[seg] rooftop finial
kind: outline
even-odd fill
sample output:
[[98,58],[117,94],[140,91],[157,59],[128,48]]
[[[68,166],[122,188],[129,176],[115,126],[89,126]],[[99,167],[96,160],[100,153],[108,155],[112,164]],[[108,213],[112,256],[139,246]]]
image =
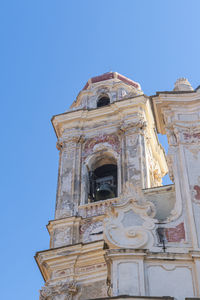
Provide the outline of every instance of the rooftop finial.
[[193,91],[193,89],[189,81],[187,80],[189,79],[184,78],[181,78],[177,79],[174,85],[174,91]]

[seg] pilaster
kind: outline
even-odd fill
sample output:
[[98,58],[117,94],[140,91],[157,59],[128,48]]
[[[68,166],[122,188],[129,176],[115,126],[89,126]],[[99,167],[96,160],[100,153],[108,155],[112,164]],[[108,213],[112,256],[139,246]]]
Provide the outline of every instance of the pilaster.
[[77,211],[79,199],[80,191],[80,172],[81,150],[81,136],[70,137],[72,138],[63,136],[63,138],[60,138],[58,144],[57,142],[57,147],[60,151],[60,158],[59,167],[58,182],[57,193],[56,208],[55,217],[56,219],[61,218],[68,217],[74,215]]
[[191,240],[193,249],[199,249],[200,245],[199,237],[200,235],[200,198],[198,192],[200,189],[200,137],[200,94],[196,91],[192,91],[190,92],[172,92],[167,94],[161,93],[153,98],[154,107],[157,120],[157,127],[159,132],[167,134],[169,145],[168,159],[170,174],[171,178],[175,181],[176,193],[176,197],[175,218],[181,215],[182,209],[187,219],[187,224],[188,236]]

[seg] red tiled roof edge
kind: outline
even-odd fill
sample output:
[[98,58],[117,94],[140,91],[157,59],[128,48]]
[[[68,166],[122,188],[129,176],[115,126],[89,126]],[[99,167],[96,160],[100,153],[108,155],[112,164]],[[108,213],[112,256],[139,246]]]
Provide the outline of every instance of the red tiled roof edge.
[[[126,77],[120,74],[112,72],[107,72],[109,73],[105,73],[101,75],[94,77],[91,78],[91,83],[96,83],[102,81],[108,80],[114,78],[115,78],[115,74],[117,74],[116,78],[117,77],[120,80],[127,84],[134,86],[135,88],[139,88],[139,84],[138,84],[130,79],[129,79]],[[86,84],[83,89],[84,90],[86,90],[87,89],[89,85],[88,80]]]
[[130,79],[129,79],[126,77],[120,74],[117,74],[117,78],[126,83],[135,87],[135,88],[139,88],[139,84],[138,84]]
[[89,84],[88,82],[87,82],[84,87],[83,90],[86,90],[88,88]]

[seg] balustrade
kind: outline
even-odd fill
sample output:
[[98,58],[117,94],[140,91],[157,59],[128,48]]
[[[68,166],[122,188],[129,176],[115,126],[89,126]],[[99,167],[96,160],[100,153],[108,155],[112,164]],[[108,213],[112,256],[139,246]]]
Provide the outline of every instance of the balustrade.
[[120,198],[114,198],[110,199],[101,201],[94,202],[79,206],[79,211],[78,209],[79,216],[80,216],[84,218],[96,216],[100,215],[105,214],[107,208],[111,206],[111,204],[115,204],[118,203],[119,199]]

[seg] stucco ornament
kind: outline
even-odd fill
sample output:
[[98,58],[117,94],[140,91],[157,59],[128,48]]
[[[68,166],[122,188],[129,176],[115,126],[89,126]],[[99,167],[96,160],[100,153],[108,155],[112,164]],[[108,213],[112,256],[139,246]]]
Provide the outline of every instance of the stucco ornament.
[[40,300],[50,300],[54,299],[55,296],[62,295],[64,296],[64,300],[71,300],[73,297],[78,291],[77,285],[75,281],[68,283],[59,281],[55,284],[47,284],[43,287],[42,288],[40,292]]
[[141,189],[139,186],[136,186],[132,183],[127,181],[124,186],[124,190],[122,194],[120,195],[119,200],[120,198],[120,203],[124,203],[124,206],[129,201],[133,201],[138,204],[144,205],[148,205],[148,208],[146,212],[148,216],[149,217],[154,218],[156,214],[156,209],[153,203],[151,202],[147,202]]
[[151,214],[153,203],[147,202],[144,204],[138,204],[137,200],[133,199],[129,199],[126,203],[113,205],[108,209],[106,218],[104,221],[104,237],[106,241],[110,248],[141,248],[145,249],[151,247],[154,242],[154,237],[153,233],[155,226],[156,220],[152,218],[149,214]]
[[134,199],[139,202],[143,199],[143,195],[141,190],[138,186],[134,186],[133,183],[127,181],[124,186],[124,189],[121,195],[120,196],[120,201],[121,203],[125,202],[124,203],[128,201],[129,200]]

